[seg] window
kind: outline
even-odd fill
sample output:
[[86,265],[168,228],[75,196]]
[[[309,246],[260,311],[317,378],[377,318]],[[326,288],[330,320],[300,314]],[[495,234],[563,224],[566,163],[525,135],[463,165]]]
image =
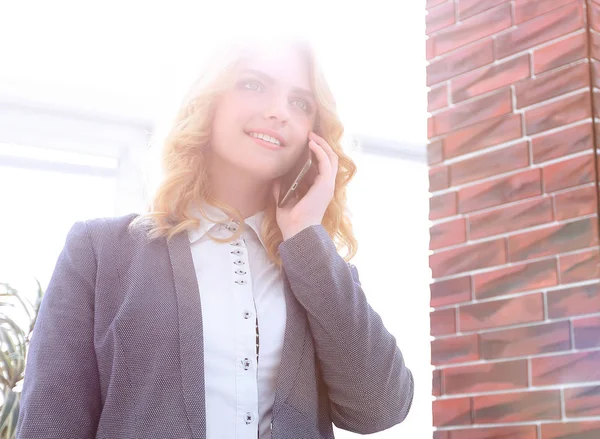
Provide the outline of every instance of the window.
[[58,255],[64,244],[67,232],[75,221],[89,218],[115,215],[118,160],[84,154],[18,145],[0,144],[0,198],[4,207],[0,237],[3,250],[0,254],[0,280],[27,289],[34,289],[36,277],[45,289],[49,281]]
[[2,123],[0,134],[0,200],[4,209],[0,224],[0,242],[2,246],[0,257],[0,282],[8,282],[21,291],[36,291],[35,277],[45,290],[56,264],[57,258],[64,245],[67,233],[75,221],[98,217],[119,215],[139,210],[143,203],[143,194],[141,172],[142,156],[147,144],[149,127],[140,121],[97,114],[53,104],[31,103],[24,99],[17,104],[10,102],[0,102],[0,119]]

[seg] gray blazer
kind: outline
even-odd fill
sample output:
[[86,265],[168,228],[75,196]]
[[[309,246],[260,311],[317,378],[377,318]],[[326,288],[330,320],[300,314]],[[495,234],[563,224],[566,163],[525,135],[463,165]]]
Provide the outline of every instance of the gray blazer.
[[[72,226],[43,299],[28,352],[17,431],[17,439],[86,438],[119,439],[206,439],[202,317],[200,297],[187,234],[179,233],[169,243],[164,239],[149,242],[140,231],[128,232],[127,227],[136,214],[77,222]],[[271,425],[273,439],[301,439],[334,438],[332,422],[341,429],[364,434],[385,430],[404,420],[411,406],[414,389],[412,372],[407,368],[395,339],[384,326],[379,315],[368,304],[355,266],[344,261],[323,226],[310,226],[278,246],[283,263],[287,315],[284,344]]]

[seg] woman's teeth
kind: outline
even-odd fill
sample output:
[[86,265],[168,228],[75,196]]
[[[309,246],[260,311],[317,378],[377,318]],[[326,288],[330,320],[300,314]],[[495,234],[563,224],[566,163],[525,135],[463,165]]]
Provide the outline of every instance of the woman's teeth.
[[276,145],[281,146],[280,141],[272,137],[262,133],[249,133],[250,136],[261,139],[268,142],[272,143]]

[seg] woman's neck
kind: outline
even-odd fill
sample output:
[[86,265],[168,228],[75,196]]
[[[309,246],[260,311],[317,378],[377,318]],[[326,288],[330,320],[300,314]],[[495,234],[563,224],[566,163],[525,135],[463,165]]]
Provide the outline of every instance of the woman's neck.
[[260,180],[256,176],[250,175],[224,161],[218,159],[211,162],[209,173],[211,196],[222,202],[238,209],[244,219],[248,218],[256,213],[265,209],[272,196],[272,182],[267,180]]

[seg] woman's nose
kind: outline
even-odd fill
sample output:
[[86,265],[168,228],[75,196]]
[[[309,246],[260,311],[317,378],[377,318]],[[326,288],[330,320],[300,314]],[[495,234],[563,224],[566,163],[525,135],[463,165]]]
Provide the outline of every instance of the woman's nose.
[[287,123],[290,117],[290,113],[289,104],[286,96],[276,95],[271,98],[268,103],[267,107],[265,111],[265,118],[270,119],[276,119],[283,123]]

